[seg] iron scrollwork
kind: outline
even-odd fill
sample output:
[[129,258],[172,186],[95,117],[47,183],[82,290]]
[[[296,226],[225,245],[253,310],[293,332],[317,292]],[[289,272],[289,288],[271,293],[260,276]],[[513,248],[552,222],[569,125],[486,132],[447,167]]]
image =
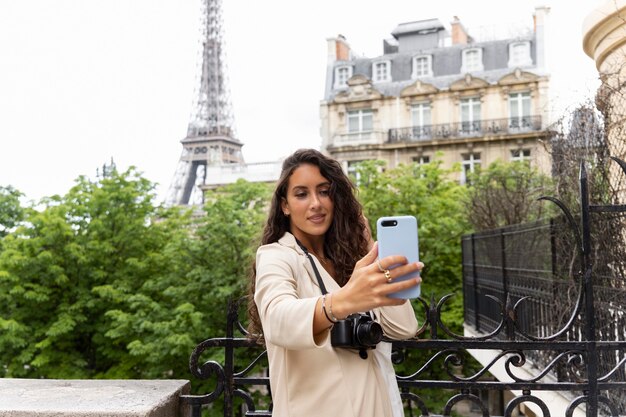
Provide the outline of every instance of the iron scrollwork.
[[[522,392],[500,408],[497,414],[511,417],[520,406],[527,406],[546,417],[553,415],[542,394],[547,390],[564,394],[563,416],[571,417],[577,409],[584,410],[587,416],[626,414],[626,344],[623,333],[612,340],[600,340],[593,331],[595,320],[593,293],[594,270],[590,252],[590,214],[626,212],[626,206],[595,206],[588,203],[585,168],[581,165],[581,216],[577,219],[564,203],[553,197],[541,198],[557,205],[564,215],[560,237],[566,229],[572,242],[570,253],[571,272],[569,287],[552,272],[536,279],[516,268],[507,246],[516,236],[528,245],[527,230],[545,233],[536,240],[541,244],[554,246],[555,224],[551,223],[534,225],[529,229],[504,230],[464,237],[464,276],[465,330],[461,335],[445,324],[442,318],[453,294],[448,294],[437,300],[431,296],[430,301],[420,298],[414,301],[415,310],[423,310],[424,319],[417,335],[409,340],[387,340],[393,343],[392,360],[397,369],[404,369],[396,377],[408,415],[431,415],[421,391],[429,388],[453,390],[442,411],[446,417],[463,404],[475,407],[475,411],[486,417],[492,412],[480,392]],[[182,397],[195,413],[208,404],[223,398],[225,416],[233,416],[233,399],[243,400],[247,415],[271,415],[271,396],[268,379],[264,376],[252,376],[253,369],[263,368],[266,352],[261,352],[241,371],[235,371],[234,350],[254,348],[238,318],[238,303],[229,306],[227,337],[210,339],[201,343],[191,355],[190,366],[193,375],[201,379],[212,378],[216,380],[213,390],[205,395]],[[210,360],[199,365],[199,357],[206,349],[222,348],[225,353],[225,365]],[[558,320],[545,327],[541,320],[549,320],[554,312],[556,296],[571,295]],[[259,412],[249,387],[260,386],[269,397],[267,410]],[[469,354],[482,360],[473,371],[464,370]],[[558,255],[548,253],[548,263],[565,262]],[[606,358],[612,359],[606,369],[601,366]],[[626,163],[615,160],[626,173]],[[439,371],[437,379],[432,379],[433,370]],[[413,352],[423,352],[417,360]],[[235,330],[244,337],[234,337]],[[497,373],[500,380],[493,378]]]

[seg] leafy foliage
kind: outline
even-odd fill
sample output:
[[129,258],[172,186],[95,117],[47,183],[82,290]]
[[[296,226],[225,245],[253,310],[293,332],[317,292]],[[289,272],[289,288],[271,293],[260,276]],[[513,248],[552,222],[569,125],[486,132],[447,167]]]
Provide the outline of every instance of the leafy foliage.
[[21,205],[19,199],[23,194],[21,192],[10,186],[4,187],[0,186],[0,238],[5,236],[23,220],[25,210]]
[[46,206],[43,210],[30,212],[26,223],[4,239],[4,250],[0,256],[0,298],[0,312],[3,322],[11,324],[9,331],[0,335],[2,362],[7,365],[3,370],[5,376],[74,378],[83,377],[103,377],[124,358],[124,347],[112,343],[106,336],[107,326],[105,313],[120,304],[126,295],[135,293],[140,286],[158,267],[156,263],[160,247],[159,228],[150,226],[149,218],[156,213],[152,203],[152,185],[133,169],[121,174],[116,172],[96,183],[81,177],[65,197],[53,197],[45,202]]
[[[269,188],[263,184],[251,184],[242,180],[234,184],[209,193],[209,202],[205,205],[203,214],[197,213],[178,233],[164,248],[164,252],[171,265],[157,278],[146,281],[137,294],[129,298],[124,309],[107,313],[112,320],[111,334],[128,342],[129,350],[139,356],[145,356],[149,369],[144,370],[144,376],[189,378],[188,361],[190,353],[197,344],[206,338],[223,336],[226,328],[226,311],[229,299],[239,298],[245,294],[248,268],[252,261],[255,249],[253,243],[260,232],[264,215],[263,211]],[[221,361],[222,352],[215,352],[215,356],[210,356],[202,360],[214,359]]]
[[506,163],[497,160],[484,170],[479,170],[470,176],[470,183],[469,192],[466,204],[469,220],[476,231],[489,230],[536,220],[553,214],[552,206],[539,201],[539,197],[553,195],[553,185],[551,179],[526,163],[516,161]]
[[227,299],[243,293],[246,271],[252,256],[251,240],[259,233],[267,186],[241,182],[214,192],[214,197],[199,217],[175,207],[168,209],[154,205],[154,186],[133,168],[123,173],[113,170],[96,182],[81,177],[67,195],[45,199],[43,209],[29,211],[22,225],[4,238],[0,262],[0,359],[5,366],[0,371],[4,377],[56,378],[189,378],[187,366],[190,352],[203,339],[223,333]]

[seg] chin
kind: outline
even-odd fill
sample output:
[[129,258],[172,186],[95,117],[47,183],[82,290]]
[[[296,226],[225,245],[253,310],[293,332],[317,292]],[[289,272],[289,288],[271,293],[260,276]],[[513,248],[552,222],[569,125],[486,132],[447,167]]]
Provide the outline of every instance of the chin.
[[310,235],[317,236],[325,235],[326,233],[329,229],[330,225],[317,225],[319,226],[315,226],[308,228],[306,229],[308,230],[304,230],[305,232],[306,233]]

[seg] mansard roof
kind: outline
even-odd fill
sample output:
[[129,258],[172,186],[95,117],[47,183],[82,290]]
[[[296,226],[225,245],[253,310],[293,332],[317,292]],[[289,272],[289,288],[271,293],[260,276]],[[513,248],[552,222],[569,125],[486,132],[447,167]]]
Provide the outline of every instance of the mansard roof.
[[[463,51],[467,49],[479,48],[482,52],[483,71],[475,71],[470,74],[473,78],[483,80],[491,85],[501,84],[513,81],[513,76],[502,80],[502,78],[515,72],[516,68],[508,67],[509,53],[509,45],[516,42],[529,42],[532,65],[520,68],[522,76],[528,78],[528,71],[540,75],[546,75],[537,71],[536,62],[537,54],[535,36],[531,35],[509,39],[461,44],[435,48],[417,50],[409,52],[385,54],[374,58],[358,57],[350,61],[337,61],[334,67],[347,66],[352,66],[352,76],[360,75],[372,80],[372,64],[381,61],[389,61],[391,65],[391,82],[373,83],[373,87],[385,96],[400,96],[402,91],[418,80],[412,78],[413,58],[420,56],[430,56],[432,64],[432,76],[418,77],[423,84],[428,84],[439,90],[450,88],[451,84],[459,80],[464,80],[466,74],[461,73]],[[346,86],[342,89],[332,89],[325,94],[325,100],[332,101],[340,93],[347,90]],[[402,30],[412,30],[430,25],[426,24],[438,19],[431,19],[427,21],[411,22],[416,25],[412,29],[408,26]],[[335,76],[333,71],[329,76]]]

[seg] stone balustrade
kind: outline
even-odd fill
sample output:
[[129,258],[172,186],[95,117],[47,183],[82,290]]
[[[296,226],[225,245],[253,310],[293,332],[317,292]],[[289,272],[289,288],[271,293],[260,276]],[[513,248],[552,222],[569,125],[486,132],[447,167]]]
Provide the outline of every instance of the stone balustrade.
[[189,393],[190,383],[186,380],[68,380],[24,379],[0,378],[0,417],[162,417],[184,417],[188,415],[181,406],[180,395]]

